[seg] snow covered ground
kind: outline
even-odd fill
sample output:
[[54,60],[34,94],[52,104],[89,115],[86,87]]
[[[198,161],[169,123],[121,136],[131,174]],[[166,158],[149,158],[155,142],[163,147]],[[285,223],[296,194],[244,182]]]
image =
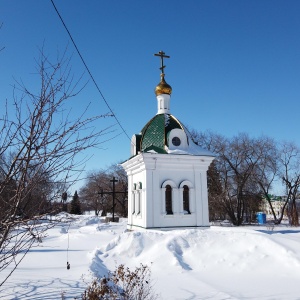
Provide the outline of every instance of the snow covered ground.
[[[204,299],[223,300],[236,299],[293,300],[300,299],[300,229],[282,226],[270,231],[266,226],[244,227],[232,227],[212,226],[207,230],[195,229],[164,231],[137,231],[127,232],[126,227],[126,219],[121,219],[119,223],[102,223],[100,217],[86,216],[77,216],[70,226],[62,224],[48,231],[48,236],[41,244],[30,251],[19,267],[0,290],[0,299],[62,299],[62,292],[67,300],[80,296],[92,274],[103,275],[121,263],[133,269],[141,263],[151,265],[152,277],[154,288],[160,299]],[[71,265],[70,271],[66,267],[67,259]]]

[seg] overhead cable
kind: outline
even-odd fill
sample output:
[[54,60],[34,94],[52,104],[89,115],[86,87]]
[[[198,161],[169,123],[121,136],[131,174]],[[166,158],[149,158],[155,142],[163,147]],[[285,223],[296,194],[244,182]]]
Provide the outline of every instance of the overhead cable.
[[131,141],[131,139],[128,135],[124,128],[114,113],[111,108],[100,89],[94,78],[80,52],[72,36],[65,23],[56,6],[55,5],[53,0],[51,0],[51,2],[57,14],[60,19],[70,38],[81,60],[90,76],[93,82],[101,96],[106,105],[112,114],[112,116],[113,116],[120,127],[129,140]]

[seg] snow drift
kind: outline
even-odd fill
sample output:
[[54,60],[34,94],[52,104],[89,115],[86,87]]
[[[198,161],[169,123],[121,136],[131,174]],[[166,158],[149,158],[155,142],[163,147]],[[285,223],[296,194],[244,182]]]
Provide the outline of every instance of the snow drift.
[[[102,223],[100,218],[89,216],[79,216],[69,225],[61,224],[50,230],[49,235],[39,246],[32,249],[19,268],[2,288],[0,299],[60,299],[63,293],[66,300],[80,296],[91,276],[102,276],[122,263],[133,269],[141,263],[151,266],[154,289],[161,299],[259,299],[300,299],[298,284],[300,277],[300,229],[281,226],[270,232],[265,226],[245,227],[225,227],[213,226],[206,230],[196,229],[165,231],[126,231],[126,219],[122,219],[120,223]],[[66,269],[67,258],[71,265],[71,270]]]

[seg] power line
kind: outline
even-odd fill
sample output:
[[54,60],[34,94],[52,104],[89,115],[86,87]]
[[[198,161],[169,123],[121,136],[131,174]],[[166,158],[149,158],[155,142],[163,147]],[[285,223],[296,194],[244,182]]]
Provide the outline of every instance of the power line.
[[129,140],[131,141],[131,139],[128,135],[124,128],[114,113],[111,108],[100,89],[94,78],[80,52],[73,38],[64,21],[55,5],[53,0],[51,0],[51,2],[57,14],[60,19],[70,38],[81,60],[85,67],[98,91],[106,105],[112,114],[112,116],[113,116],[120,127]]

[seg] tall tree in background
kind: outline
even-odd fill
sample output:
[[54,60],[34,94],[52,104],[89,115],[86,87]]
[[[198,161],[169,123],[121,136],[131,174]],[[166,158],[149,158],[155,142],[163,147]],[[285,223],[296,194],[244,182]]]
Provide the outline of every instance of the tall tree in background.
[[63,192],[61,197],[62,199],[62,211],[67,212],[67,202],[68,196],[67,192]]
[[226,212],[225,212],[222,204],[222,200],[224,196],[223,193],[223,189],[221,183],[221,179],[218,170],[217,170],[215,162],[213,161],[209,167],[207,173],[208,198],[209,206],[209,215],[210,221],[219,220],[224,220],[226,217]]
[[[70,60],[63,56],[53,64],[41,50],[37,68],[40,87],[39,91],[30,91],[22,82],[16,84],[15,92],[21,92],[21,97],[14,96],[13,101],[15,116],[11,117],[8,113],[9,109],[4,107],[0,119],[0,199],[1,203],[0,222],[0,270],[1,274],[0,285],[2,285],[17,267],[30,248],[41,240],[51,223],[39,224],[42,216],[52,212],[51,203],[56,200],[60,200],[66,185],[71,185],[82,168],[84,161],[76,159],[78,154],[101,143],[100,138],[103,133],[107,134],[109,130],[94,130],[95,121],[107,115],[85,118],[85,112],[72,119],[70,111],[66,108],[66,103],[80,92],[79,81],[75,81],[70,71]],[[10,265],[10,272],[6,269]],[[64,188],[59,190],[59,186]]]
[[80,215],[82,214],[81,205],[78,194],[77,195],[77,191],[76,190],[73,196],[73,198],[70,204],[71,205],[70,212],[71,214],[75,214]]
[[[258,183],[254,179],[259,166],[265,163],[271,156],[265,154],[269,152],[270,144],[269,139],[265,138],[251,138],[246,134],[240,134],[232,138],[226,138],[220,135],[212,133],[202,133],[192,132],[193,139],[201,146],[217,154],[217,157],[214,163],[215,172],[208,172],[208,183],[211,188],[209,188],[209,205],[214,207],[219,211],[223,211],[230,219],[234,225],[241,225],[246,220],[252,221],[253,215],[259,207],[261,190]],[[215,189],[219,190],[218,197],[212,195],[212,186],[217,185]],[[218,181],[211,176],[218,174]],[[210,181],[215,182],[210,185]],[[210,208],[211,212],[215,208]]]
[[220,148],[219,155],[220,159],[219,168],[224,189],[226,193],[224,198],[226,211],[234,225],[241,225],[243,221],[246,210],[246,199],[247,190],[246,192],[247,183],[252,173],[256,158],[252,155],[254,151],[253,147],[255,147],[253,144],[254,141],[250,140],[247,135],[239,135],[231,140],[227,140]]
[[291,226],[299,226],[299,217],[296,200],[299,199],[300,175],[300,148],[293,143],[287,143],[282,144],[280,154],[281,174],[282,180],[284,184],[286,192],[286,200],[283,210],[288,204],[288,211],[289,221]]
[[261,194],[268,203],[271,212],[274,220],[274,224],[280,224],[283,218],[284,214],[284,207],[281,211],[280,215],[277,215],[274,209],[272,199],[272,192],[274,185],[276,181],[280,175],[280,162],[279,164],[280,151],[275,141],[269,138],[265,138],[266,142],[266,146],[264,150],[261,154],[264,158],[256,167],[255,173],[253,174],[252,178],[258,185],[260,189]]

